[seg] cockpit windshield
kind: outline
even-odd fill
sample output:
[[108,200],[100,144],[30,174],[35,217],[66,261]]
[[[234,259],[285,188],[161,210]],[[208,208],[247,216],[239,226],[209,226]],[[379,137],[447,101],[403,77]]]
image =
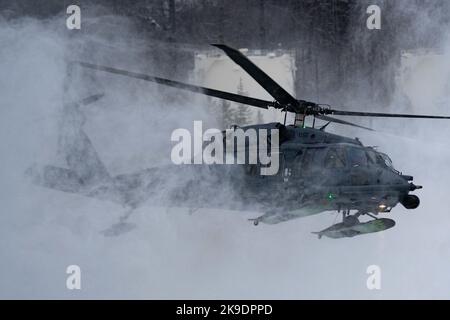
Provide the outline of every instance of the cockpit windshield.
[[379,153],[380,156],[384,164],[391,169],[397,172],[397,171],[394,167],[392,161],[389,156],[383,153]]

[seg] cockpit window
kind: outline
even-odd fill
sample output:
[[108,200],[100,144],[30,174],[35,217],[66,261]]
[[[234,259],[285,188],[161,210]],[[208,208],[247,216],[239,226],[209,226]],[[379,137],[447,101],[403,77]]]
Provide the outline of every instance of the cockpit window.
[[368,161],[366,154],[364,150],[359,148],[350,148],[349,151],[349,157],[350,165],[353,167],[362,167],[367,166],[367,159]]
[[343,168],[347,167],[346,166],[346,162],[344,149],[340,148],[330,148],[325,158],[325,162],[324,164],[326,169]]
[[368,151],[367,152],[367,156],[369,164],[373,165],[377,164],[377,156],[375,152],[370,150]]
[[392,161],[389,157],[388,155],[381,153],[380,152],[380,156],[384,164],[388,167],[394,170],[396,169],[394,167]]

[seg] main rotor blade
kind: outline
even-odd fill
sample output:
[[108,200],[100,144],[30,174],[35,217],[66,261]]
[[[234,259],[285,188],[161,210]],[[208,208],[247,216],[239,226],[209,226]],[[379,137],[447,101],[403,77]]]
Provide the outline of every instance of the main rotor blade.
[[333,110],[329,110],[328,114],[346,116],[354,116],[373,117],[377,117],[398,118],[407,118],[428,119],[450,119],[450,116],[441,116],[423,115],[403,114],[399,114],[377,113],[363,112],[345,111]]
[[228,57],[240,66],[254,79],[273,97],[282,105],[287,106],[288,111],[297,112],[303,112],[299,106],[299,102],[290,94],[271,78],[263,71],[238,50],[232,48],[225,45],[219,44],[211,44],[214,46],[224,51]]
[[320,114],[314,116],[317,118],[325,121],[332,122],[347,125],[371,131],[376,131],[372,129],[367,127],[362,126],[349,122],[339,119],[338,119],[324,115],[318,115]]
[[249,97],[213,89],[193,85],[171,80],[152,76],[109,67],[82,62],[77,62],[81,66],[87,68],[106,72],[120,75],[133,78],[156,83],[189,91],[227,100],[235,102],[249,105],[264,109],[268,109],[269,106],[274,106],[273,102],[255,98]]

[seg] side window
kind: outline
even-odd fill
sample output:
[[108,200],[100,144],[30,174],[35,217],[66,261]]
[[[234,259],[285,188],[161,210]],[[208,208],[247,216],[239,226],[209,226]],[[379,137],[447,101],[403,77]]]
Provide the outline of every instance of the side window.
[[324,152],[325,154],[327,149],[323,148],[306,148],[298,152],[294,160],[295,162],[292,167],[294,175],[305,177],[306,176],[314,175],[314,172],[323,168],[322,164]]
[[367,166],[367,158],[366,154],[364,150],[359,148],[351,148],[349,151],[349,161],[351,166],[354,167],[363,167]]
[[377,158],[376,154],[372,151],[367,151],[367,156],[369,164],[373,165],[377,164]]
[[329,148],[324,162],[325,169],[329,169],[344,168],[346,167],[345,150],[343,148],[339,148],[331,147],[333,148]]
[[314,158],[315,150],[313,149],[306,149],[304,153],[303,161],[301,163],[301,170],[304,172],[308,170],[312,169],[314,162]]

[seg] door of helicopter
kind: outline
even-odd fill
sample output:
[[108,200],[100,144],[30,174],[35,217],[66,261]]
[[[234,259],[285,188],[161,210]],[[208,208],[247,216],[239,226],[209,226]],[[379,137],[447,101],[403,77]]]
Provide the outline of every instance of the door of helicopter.
[[325,153],[322,164],[323,166],[322,184],[328,186],[333,186],[348,185],[350,181],[349,180],[348,151],[346,146],[338,145],[332,145],[327,147]]
[[350,184],[356,186],[366,185],[370,185],[374,183],[374,178],[372,174],[373,170],[373,161],[366,150],[363,148],[355,146],[351,146],[347,148],[348,160],[348,165],[350,169]]
[[303,148],[298,148],[285,150],[282,154],[280,165],[281,174],[280,176],[279,185],[282,190],[283,198],[284,201],[299,199],[304,192],[308,179],[311,183],[311,173],[310,168],[313,161],[315,152],[311,149],[305,147]]

